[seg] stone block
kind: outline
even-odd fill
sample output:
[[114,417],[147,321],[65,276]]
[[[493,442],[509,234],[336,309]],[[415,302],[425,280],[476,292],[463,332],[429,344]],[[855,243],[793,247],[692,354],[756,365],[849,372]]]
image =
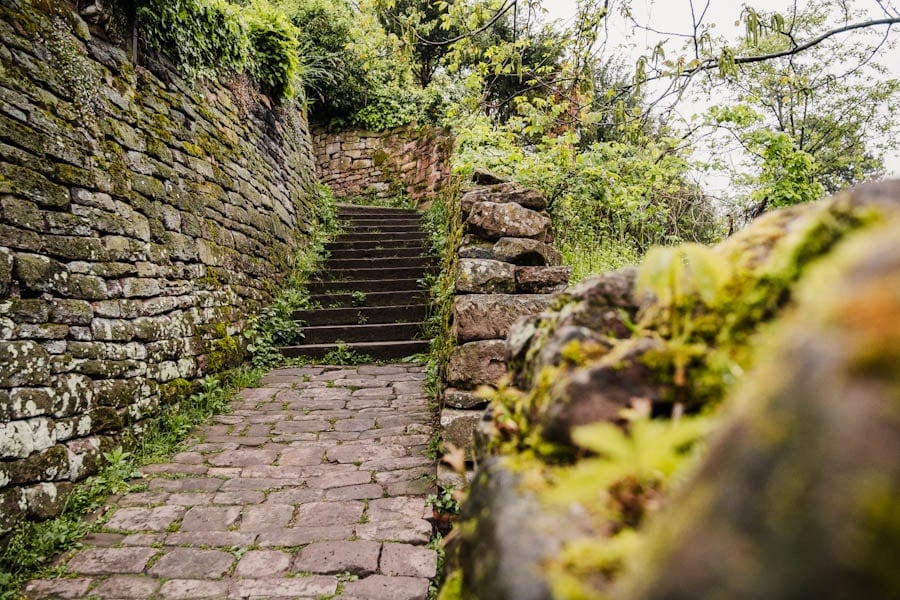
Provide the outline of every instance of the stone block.
[[482,408],[487,405],[488,401],[480,397],[472,391],[449,388],[444,391],[443,396],[444,405],[452,408],[465,409],[471,409]]
[[506,344],[504,340],[486,340],[467,343],[456,348],[450,356],[447,371],[447,383],[451,386],[467,390],[475,390],[478,386],[495,384],[506,372],[505,356],[506,350]]
[[558,292],[567,287],[571,271],[571,267],[536,267],[524,266],[517,267],[515,272],[517,291],[524,293],[537,293],[544,294]]
[[463,258],[459,260],[455,283],[457,293],[510,293],[516,290],[516,268],[511,264],[494,260],[474,259]]
[[470,341],[505,338],[509,332],[512,325],[521,317],[539,313],[549,306],[551,296],[545,295],[480,294],[474,295],[459,296],[454,300],[453,319],[453,331],[457,341],[462,343]]
[[497,260],[501,260],[522,266],[559,266],[562,262],[562,256],[557,250],[548,244],[535,240],[521,238],[505,237],[500,239],[492,246],[492,252]]
[[470,212],[475,205],[481,202],[504,203],[514,203],[533,210],[542,211],[547,208],[547,201],[537,189],[529,188],[513,182],[505,182],[497,184],[477,187],[466,192],[460,200],[461,206],[464,213]]
[[6,387],[33,386],[38,387],[48,385],[51,380],[49,356],[45,349],[35,342],[31,341],[19,341],[15,342],[0,342],[0,387]]
[[441,411],[441,424],[443,431],[443,443],[451,444],[466,451],[467,457],[472,457],[474,449],[474,432],[481,419],[481,411],[476,411],[445,408]]
[[498,240],[505,237],[517,237],[534,239],[548,243],[553,241],[551,220],[545,215],[513,203],[503,204],[492,202],[479,202],[473,206],[471,211],[465,222],[468,231],[486,240]]
[[381,544],[373,541],[335,541],[333,542],[320,542],[311,544],[302,549],[293,563],[292,570],[302,572],[310,572],[318,574],[338,574],[346,572],[359,576],[363,576],[376,572],[378,567]]
[[9,249],[5,248],[0,248],[0,297],[6,297],[9,292],[10,286],[12,280],[13,264],[13,256]]
[[148,572],[151,576],[175,579],[221,579],[226,575],[230,568],[234,559],[230,553],[217,550],[210,550],[190,548],[173,548],[161,557]]

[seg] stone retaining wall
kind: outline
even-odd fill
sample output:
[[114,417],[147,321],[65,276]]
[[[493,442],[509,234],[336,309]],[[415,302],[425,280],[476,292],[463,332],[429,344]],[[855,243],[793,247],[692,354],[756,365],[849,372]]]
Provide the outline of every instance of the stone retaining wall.
[[494,384],[507,373],[507,336],[518,319],[540,313],[549,305],[553,292],[565,288],[569,280],[570,268],[561,266],[562,255],[552,246],[553,236],[550,217],[546,213],[546,200],[536,191],[479,170],[475,175],[476,186],[465,193],[461,199],[464,233],[458,253],[459,258],[455,284],[456,292],[453,313],[453,329],[457,346],[449,360],[441,419],[445,441],[466,449],[471,456],[473,431],[487,402],[476,395],[478,386]]
[[309,222],[314,179],[311,143],[304,118],[296,112],[264,109],[246,93],[240,101],[228,89],[199,85],[191,87],[171,73],[135,67],[122,50],[91,37],[88,27],[61,0],[5,0],[0,7],[0,314],[0,535],[21,517],[45,518],[57,513],[73,483],[95,471],[98,454],[118,443],[124,428],[139,429],[142,421],[190,389],[190,382],[239,358],[238,336],[244,315],[267,301],[290,269]]
[[317,172],[320,179],[331,187],[336,196],[341,198],[371,194],[378,198],[387,198],[404,190],[414,200],[424,199],[434,195],[446,184],[450,174],[449,160],[454,143],[448,131],[431,127],[411,125],[380,133],[361,131],[329,132],[314,126],[313,135]]

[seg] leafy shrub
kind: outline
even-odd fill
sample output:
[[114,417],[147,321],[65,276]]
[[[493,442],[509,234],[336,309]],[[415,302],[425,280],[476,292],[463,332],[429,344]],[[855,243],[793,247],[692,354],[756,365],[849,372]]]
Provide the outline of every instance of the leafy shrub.
[[148,4],[138,9],[138,18],[145,43],[151,49],[168,57],[180,72],[190,78],[205,77],[216,79],[242,73],[250,74],[261,90],[277,100],[289,99],[294,96],[301,69],[298,53],[298,32],[281,9],[265,0],[237,3],[220,0],[148,0]]
[[251,48],[247,25],[241,17],[241,9],[223,0],[148,0],[147,4],[138,9],[137,16],[144,41],[149,48],[165,55],[174,62],[179,71],[191,78],[203,76],[213,78],[246,71],[251,61]]
[[249,5],[245,13],[249,31],[249,37],[253,51],[254,63],[253,75],[261,91],[277,99],[290,99],[296,94],[295,83],[300,77],[301,68],[298,53],[298,30],[288,19],[284,13],[264,0],[257,0]]

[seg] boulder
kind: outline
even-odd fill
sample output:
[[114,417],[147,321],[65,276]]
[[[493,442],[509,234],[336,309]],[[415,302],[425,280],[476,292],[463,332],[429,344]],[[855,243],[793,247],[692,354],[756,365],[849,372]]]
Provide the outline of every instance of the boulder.
[[461,343],[480,340],[505,338],[514,322],[523,316],[539,313],[547,308],[551,299],[550,295],[479,294],[475,295],[459,296],[454,300],[453,319],[454,338]]
[[493,260],[475,259],[459,259],[455,284],[456,293],[510,293],[516,291],[516,267],[508,263]]
[[440,422],[442,429],[442,438],[444,443],[451,444],[456,447],[465,450],[467,458],[473,458],[474,443],[474,432],[481,419],[482,413],[478,411],[444,408],[441,412]]
[[474,183],[478,185],[493,185],[506,183],[510,181],[510,178],[502,176],[482,168],[476,168],[471,178]]
[[494,244],[492,251],[497,260],[502,260],[516,265],[527,266],[558,266],[562,264],[562,256],[556,249],[549,245],[536,240],[519,238],[505,237],[500,239]]
[[498,257],[494,254],[492,245],[488,243],[472,243],[474,244],[467,245],[460,247],[458,254],[459,258],[470,259],[498,260]]
[[473,390],[482,385],[493,385],[506,373],[505,355],[507,343],[503,340],[487,340],[468,343],[458,347],[454,350],[449,359],[447,381],[450,386],[467,390]]
[[552,242],[553,238],[550,218],[540,213],[513,203],[480,202],[474,205],[471,212],[465,222],[467,230],[486,240],[498,240],[504,237],[518,237],[535,239],[544,242]]
[[788,321],[758,344],[762,360],[730,401],[735,410],[710,445],[694,480],[686,483],[652,536],[641,561],[617,597],[646,600],[707,597],[730,598],[895,598],[900,590],[896,564],[898,491],[900,487],[900,432],[897,415],[900,369],[900,218],[879,233],[859,235],[838,247],[836,254],[812,269],[797,291],[798,304]]
[[590,277],[559,293],[555,304],[563,307],[558,311],[541,315],[540,319],[524,320],[511,329],[507,358],[510,369],[515,375],[517,385],[529,387],[533,376],[537,374],[543,366],[554,366],[559,364],[561,350],[566,344],[575,339],[582,341],[592,340],[600,344],[605,344],[605,338],[627,338],[631,333],[626,321],[634,321],[640,305],[632,296],[637,269],[629,267],[603,275]]
[[571,272],[571,267],[536,267],[527,266],[515,268],[516,290],[521,293],[551,293],[560,291],[567,286]]
[[573,428],[598,422],[622,422],[621,412],[626,409],[646,409],[662,403],[667,397],[668,390],[656,382],[651,369],[642,362],[641,358],[649,352],[663,348],[661,342],[648,338],[638,338],[629,341],[595,365],[576,370],[558,382],[551,392],[552,400],[543,417],[543,434],[546,439],[561,444],[571,444],[571,432]]
[[447,388],[443,394],[443,399],[444,405],[452,408],[465,409],[479,409],[485,407],[488,401],[480,397],[471,391],[452,388]]
[[580,518],[545,511],[538,499],[523,490],[519,476],[507,467],[502,459],[492,458],[487,460],[476,474],[460,517],[459,538],[456,557],[463,571],[462,592],[460,597],[473,600],[549,600],[553,598],[545,575],[545,561],[558,555],[563,547],[563,540],[577,537]]
[[483,202],[504,203],[514,203],[533,210],[542,211],[547,208],[547,201],[540,192],[532,188],[525,187],[513,182],[504,183],[477,187],[466,192],[461,199],[461,207],[464,214],[468,214],[476,204]]

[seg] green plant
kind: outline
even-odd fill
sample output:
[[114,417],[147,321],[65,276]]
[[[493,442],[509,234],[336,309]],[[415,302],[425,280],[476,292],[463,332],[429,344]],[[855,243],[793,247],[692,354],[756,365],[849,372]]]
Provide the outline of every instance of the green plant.
[[326,353],[322,360],[323,364],[338,365],[350,365],[374,363],[376,361],[367,355],[359,353],[350,348],[346,343],[338,342],[337,347]]
[[366,305],[367,295],[365,292],[357,290],[351,293],[351,301],[353,305],[358,307]]
[[447,486],[441,485],[437,494],[431,494],[426,497],[426,505],[431,507],[439,513],[453,515],[458,515],[460,511],[460,503],[457,497],[457,490],[452,486]]
[[301,71],[301,66],[298,54],[298,40],[299,32],[283,12],[265,0],[253,0],[244,12],[248,28],[248,33],[254,56],[253,74],[261,90],[276,99],[290,99],[295,95]]
[[138,9],[137,16],[144,42],[153,50],[165,54],[174,61],[180,72],[192,78],[204,76],[212,78],[245,72],[253,61],[247,24],[242,17],[242,8],[222,0],[150,0]]

